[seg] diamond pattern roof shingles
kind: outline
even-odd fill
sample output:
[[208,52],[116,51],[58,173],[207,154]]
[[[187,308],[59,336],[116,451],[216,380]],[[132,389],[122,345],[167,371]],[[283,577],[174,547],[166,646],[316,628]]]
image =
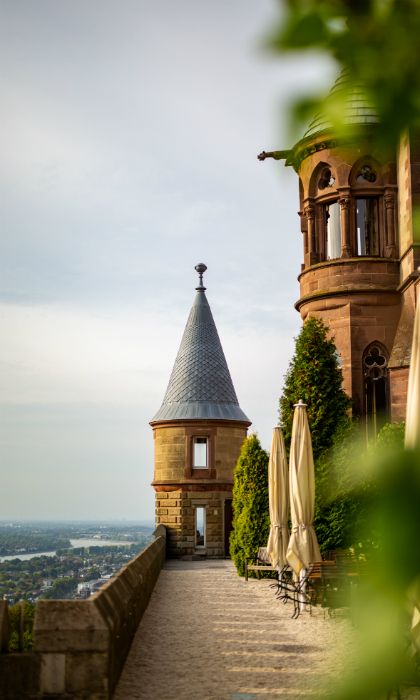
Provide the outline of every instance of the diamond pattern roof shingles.
[[152,421],[191,419],[224,419],[250,422],[240,408],[214,320],[204,290],[199,288],[190,312],[162,405]]

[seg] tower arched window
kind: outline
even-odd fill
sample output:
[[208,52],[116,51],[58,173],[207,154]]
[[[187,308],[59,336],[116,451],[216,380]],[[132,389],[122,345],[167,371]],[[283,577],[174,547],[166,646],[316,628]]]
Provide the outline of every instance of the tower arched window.
[[388,421],[389,413],[388,367],[389,355],[385,347],[380,343],[376,341],[368,346],[364,351],[362,361],[364,378],[365,400],[366,430],[368,438],[374,438],[384,423]]
[[313,189],[315,197],[316,211],[316,220],[317,260],[336,259],[341,257],[342,245],[340,207],[338,199],[338,193],[336,189],[336,177],[331,167],[327,164],[321,164],[316,171],[313,177]]
[[370,157],[366,156],[355,163],[351,172],[349,182],[351,188],[352,210],[352,215],[350,223],[350,237],[352,254],[356,256],[366,256],[377,257],[386,255],[387,224],[385,216],[384,203],[384,188],[380,165]]
[[356,255],[361,256],[379,256],[381,253],[379,224],[379,199],[376,197],[367,197],[365,198],[356,198]]
[[340,206],[337,200],[324,204],[325,227],[326,249],[326,260],[341,258],[341,227]]

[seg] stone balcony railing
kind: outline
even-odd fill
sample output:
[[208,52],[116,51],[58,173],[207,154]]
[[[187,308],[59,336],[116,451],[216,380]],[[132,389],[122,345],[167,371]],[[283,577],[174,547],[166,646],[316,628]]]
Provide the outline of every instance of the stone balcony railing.
[[37,602],[34,626],[34,650],[26,653],[7,653],[9,630],[6,601],[0,601],[0,697],[4,700],[36,700],[45,698],[69,700],[109,700],[117,682],[132,642],[133,637],[147,605],[165,559],[166,549],[166,530],[161,524],[155,531],[155,540],[94,595],[86,600],[45,600]]

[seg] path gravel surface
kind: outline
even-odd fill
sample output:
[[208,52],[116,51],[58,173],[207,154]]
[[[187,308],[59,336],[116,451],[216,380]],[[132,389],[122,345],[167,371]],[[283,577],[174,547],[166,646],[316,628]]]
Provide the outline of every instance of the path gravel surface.
[[344,618],[324,618],[324,610],[316,610],[311,617],[306,611],[296,620],[290,618],[293,611],[291,604],[285,605],[276,599],[268,579],[247,581],[237,576],[231,560],[208,561],[168,561],[160,575],[148,607],[141,622],[114,696],[114,700],[246,700],[280,698],[287,700],[313,697],[323,684],[343,670],[344,660],[354,640],[350,622]]

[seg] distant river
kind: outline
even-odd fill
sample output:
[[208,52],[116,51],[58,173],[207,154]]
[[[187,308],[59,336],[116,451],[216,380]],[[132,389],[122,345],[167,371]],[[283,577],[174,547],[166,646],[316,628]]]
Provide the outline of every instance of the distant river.
[[[97,546],[128,546],[135,543],[133,542],[122,541],[102,540],[94,539],[70,539],[71,547],[75,548]],[[55,549],[54,551],[41,552],[22,554],[8,555],[0,558],[0,563],[10,560],[16,559],[23,560],[28,560],[35,557],[45,556],[50,557],[54,557],[56,553]]]

